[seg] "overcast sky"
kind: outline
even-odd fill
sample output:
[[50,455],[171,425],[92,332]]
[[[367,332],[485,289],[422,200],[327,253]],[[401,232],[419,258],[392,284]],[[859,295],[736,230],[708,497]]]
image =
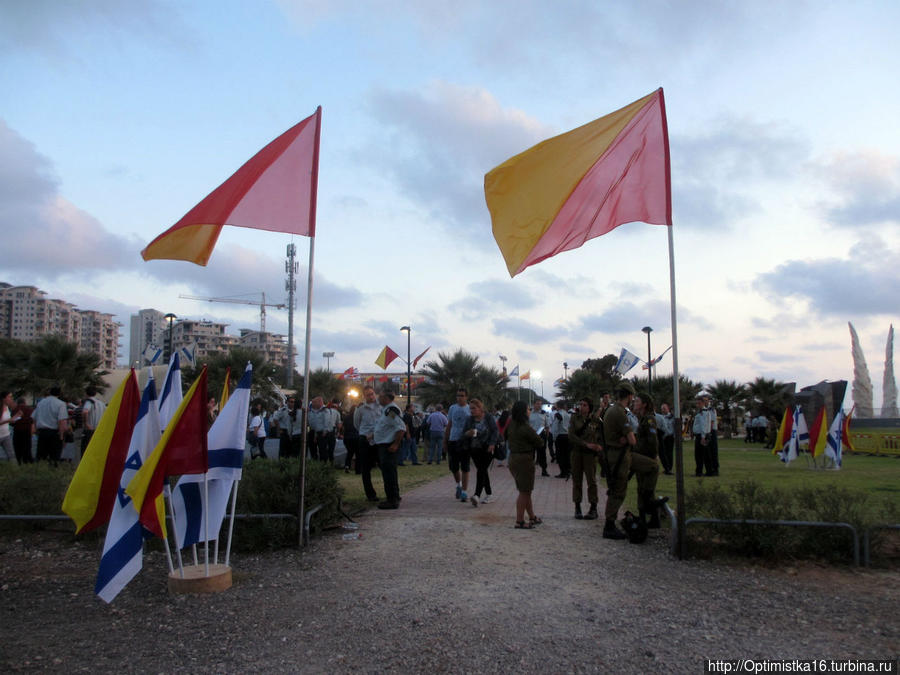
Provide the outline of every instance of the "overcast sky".
[[[32,285],[84,308],[112,312],[124,325],[122,361],[127,359],[128,317],[142,307],[229,323],[229,333],[259,326],[255,307],[179,299],[178,295],[229,296],[265,293],[269,302],[284,302],[284,248],[293,240],[302,260],[295,334],[303,339],[308,238],[226,227],[207,267],[168,261],[143,262],[139,252],[274,137],[323,106],[311,366],[325,366],[322,351],[335,351],[331,369],[375,370],[374,360],[385,344],[407,356],[401,325],[412,325],[412,354],[467,348],[498,368],[502,354],[523,371],[540,371],[547,397],[564,368],[626,347],[645,358],[643,326],[651,325],[654,356],[671,344],[668,253],[665,227],[633,223],[510,278],[492,236],[482,180],[489,169],[537,142],[595,119],[663,86],[670,131],[680,371],[695,380],[774,378],[806,385],[825,379],[853,379],[848,320],[857,327],[879,400],[888,326],[900,323],[900,61],[900,2],[543,2],[259,1],[227,0],[215,2],[0,0],[0,281]],[[267,329],[287,334],[287,312],[270,308]],[[671,351],[659,366],[659,375],[672,372]],[[387,371],[406,371],[398,360]]]

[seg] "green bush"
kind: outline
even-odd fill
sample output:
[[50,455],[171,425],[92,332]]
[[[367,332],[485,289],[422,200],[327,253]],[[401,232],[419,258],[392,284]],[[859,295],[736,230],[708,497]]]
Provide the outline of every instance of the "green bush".
[[[54,467],[45,462],[26,465],[19,465],[13,462],[2,462],[0,466],[0,514],[9,515],[61,515],[62,502],[74,471],[70,464],[64,463]],[[35,520],[37,521],[3,521],[3,531],[21,531],[45,529],[51,526],[59,527],[61,521]]]
[[[245,465],[242,480],[239,487],[236,509],[241,514],[285,514],[298,516],[300,459],[281,459],[266,461],[256,461]],[[234,547],[239,550],[249,551],[282,548],[296,545],[299,540],[298,521],[294,518],[238,519],[235,524]],[[311,531],[319,530],[339,520],[338,498],[342,495],[334,468],[322,462],[307,460],[306,467],[305,511],[321,504],[325,506],[311,518]]]
[[[245,514],[289,514],[290,518],[239,519],[235,524],[234,547],[239,550],[252,551],[295,546],[299,540],[298,516],[300,463],[298,459],[283,460],[254,461],[245,465],[236,503],[237,512]],[[8,462],[0,464],[0,514],[17,515],[62,515],[61,507],[66,491],[74,473],[72,465],[62,462],[57,468],[41,462],[22,466]],[[314,532],[339,520],[338,499],[341,493],[335,469],[317,461],[307,461],[305,502],[307,510],[321,503],[325,506],[312,517],[311,528]],[[0,521],[0,532],[14,532],[63,527],[75,532],[72,521],[36,520],[32,521]],[[223,525],[223,541],[227,525]],[[105,536],[101,527],[98,534]]]
[[[702,483],[688,496],[687,517],[705,517],[726,520],[776,520],[843,523],[853,525],[860,536],[874,523],[896,522],[896,508],[878,508],[874,519],[868,509],[868,496],[861,491],[834,487],[811,487],[790,491],[764,486],[751,479],[738,482],[726,490],[716,484]],[[853,544],[851,533],[847,529],[817,527],[728,524],[692,524],[688,531],[688,543],[693,554],[708,554],[715,550],[738,554],[776,559],[795,557],[845,561],[852,556]],[[878,545],[879,538],[874,536],[873,545]]]

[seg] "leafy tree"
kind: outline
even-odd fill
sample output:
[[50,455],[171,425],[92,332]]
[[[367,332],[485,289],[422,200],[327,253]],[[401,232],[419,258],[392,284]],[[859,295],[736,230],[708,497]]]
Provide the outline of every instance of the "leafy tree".
[[[693,381],[684,375],[679,375],[679,390],[680,410],[682,415],[686,415],[696,399],[696,395],[700,392],[703,387],[702,383]],[[672,407],[674,399],[674,380],[673,375],[655,377],[652,383],[653,397],[657,410],[662,403],[667,403]],[[642,389],[646,392],[646,378],[638,378],[638,383],[643,382]]]
[[505,389],[509,379],[503,376],[500,370],[480,363],[478,356],[460,348],[451,354],[439,352],[437,359],[426,362],[421,371],[427,380],[418,386],[417,393],[420,403],[425,406],[441,403],[447,405],[455,401],[455,394],[458,387],[466,387],[470,398],[480,398],[489,410],[508,399]]
[[757,377],[753,382],[747,383],[746,388],[747,394],[744,403],[746,408],[758,411],[767,416],[773,415],[780,418],[786,406],[790,403],[793,393],[790,386],[772,379]]
[[604,390],[604,386],[602,378],[596,373],[589,369],[581,368],[573,371],[568,379],[560,385],[560,390],[564,399],[570,402],[576,402],[580,399],[586,397],[590,397],[596,404],[600,399]]
[[86,386],[93,385],[102,393],[106,388],[103,378],[109,372],[100,369],[100,358],[94,354],[78,351],[77,346],[56,335],[48,335],[33,343],[14,340],[0,340],[0,381],[11,390],[27,392],[37,397],[53,386],[59,386],[64,397],[70,400],[83,398]]
[[[252,364],[253,370],[251,392],[254,399],[260,398],[270,411],[282,405],[281,398],[273,381],[274,368],[265,359],[263,353],[244,347],[233,347],[231,351],[211,354],[207,360],[207,386],[209,395],[219,398],[224,384],[226,369],[230,367],[231,371],[230,375],[231,379],[230,388],[233,389],[242,376],[248,361]],[[198,362],[195,367],[182,369],[182,386],[186,391],[199,375],[204,364]]]
[[711,394],[715,405],[722,410],[722,416],[726,426],[728,438],[732,437],[735,428],[734,409],[738,407],[746,398],[746,386],[733,380],[717,380],[714,385],[708,388],[709,393]]
[[319,368],[310,372],[310,378],[309,395],[311,399],[317,396],[321,396],[327,402],[336,397],[341,398],[346,388],[343,380],[338,380],[330,370],[323,368]]

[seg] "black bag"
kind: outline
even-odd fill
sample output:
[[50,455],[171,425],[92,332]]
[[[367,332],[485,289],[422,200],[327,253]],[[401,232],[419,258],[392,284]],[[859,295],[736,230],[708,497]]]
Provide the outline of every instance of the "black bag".
[[648,538],[648,529],[644,519],[634,515],[631,511],[626,511],[623,521],[623,527],[626,535],[630,543],[635,544],[643,543]]
[[507,454],[506,442],[501,440],[495,447],[494,452],[494,458],[498,461],[505,461]]

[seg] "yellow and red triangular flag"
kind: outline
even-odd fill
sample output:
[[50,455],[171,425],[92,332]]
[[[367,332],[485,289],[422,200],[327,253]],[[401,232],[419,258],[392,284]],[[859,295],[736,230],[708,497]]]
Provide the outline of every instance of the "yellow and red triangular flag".
[[825,406],[820,409],[812,426],[809,431],[809,444],[812,457],[815,458],[824,453],[827,444],[828,428],[827,416]]
[[386,345],[374,362],[382,369],[386,369],[391,362],[400,356],[388,346]]
[[589,239],[600,236],[623,224],[636,221],[664,225],[672,225],[669,147],[663,92],[661,88],[615,112],[543,142],[509,159],[486,174],[484,181],[485,198],[491,215],[494,236],[512,276],[549,257],[581,246]]
[[205,405],[207,400],[207,369],[205,365],[203,370],[186,395],[168,424],[158,444],[126,488],[126,493],[133,498],[136,509],[140,515],[140,522],[149,530],[161,538],[166,537],[165,518],[161,499],[157,499],[162,493],[165,478],[174,475],[205,473],[208,469],[207,418]]
[[228,225],[308,236],[315,236],[316,199],[321,111],[320,106],[313,115],[305,119],[269,143],[173,226],[155,238],[141,253],[144,260],[161,259],[184,260],[206,266],[223,226]]

